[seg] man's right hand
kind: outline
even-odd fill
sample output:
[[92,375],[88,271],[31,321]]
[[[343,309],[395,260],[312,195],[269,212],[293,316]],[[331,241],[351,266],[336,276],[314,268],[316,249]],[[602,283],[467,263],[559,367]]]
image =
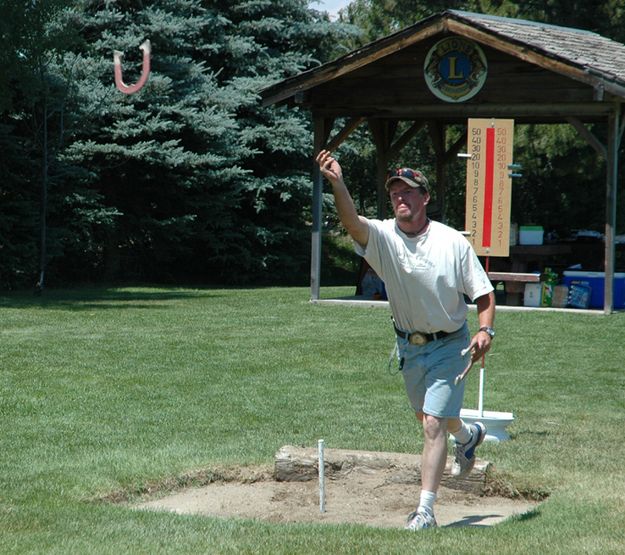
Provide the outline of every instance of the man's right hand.
[[331,155],[330,151],[326,150],[321,150],[317,156],[316,161],[319,165],[321,174],[329,180],[333,184],[338,183],[343,181],[342,169],[337,161]]
[[333,158],[328,150],[321,150],[317,156],[316,161],[319,165],[321,174],[331,182],[335,201],[336,210],[343,225],[350,236],[365,249],[369,236],[369,228],[367,218],[358,215],[351,197],[343,180],[342,170],[338,162]]

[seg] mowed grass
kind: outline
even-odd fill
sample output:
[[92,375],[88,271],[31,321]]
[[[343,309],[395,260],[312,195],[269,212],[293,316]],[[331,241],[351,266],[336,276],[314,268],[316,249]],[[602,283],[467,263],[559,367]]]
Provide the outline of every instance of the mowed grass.
[[[550,496],[536,511],[494,527],[441,528],[421,534],[353,526],[286,525],[137,511],[102,500],[108,496],[131,497],[159,483],[170,484],[235,465],[271,464],[276,450],[286,444],[313,446],[323,437],[328,447],[408,452],[421,451],[422,439],[404,394],[401,376],[387,368],[394,337],[387,310],[312,305],[304,288],[234,289],[122,288],[48,291],[42,299],[25,294],[0,295],[0,553],[625,553],[625,341],[625,314],[603,315],[499,311],[496,322],[497,336],[487,362],[485,409],[515,412],[511,441],[498,445],[484,444],[479,456],[492,461],[502,482],[523,493]],[[477,372],[470,375],[465,407],[477,406]],[[353,288],[327,288],[323,296],[350,294]],[[476,319],[474,311],[469,316],[473,331]]]

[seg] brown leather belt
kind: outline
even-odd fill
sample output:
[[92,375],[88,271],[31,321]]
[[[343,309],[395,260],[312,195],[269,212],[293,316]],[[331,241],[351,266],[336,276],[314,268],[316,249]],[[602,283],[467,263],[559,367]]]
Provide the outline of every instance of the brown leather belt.
[[423,345],[431,341],[444,338],[451,334],[456,332],[448,332],[442,331],[431,333],[413,332],[411,333],[400,330],[394,325],[395,333],[400,337],[408,340],[410,344],[415,345]]

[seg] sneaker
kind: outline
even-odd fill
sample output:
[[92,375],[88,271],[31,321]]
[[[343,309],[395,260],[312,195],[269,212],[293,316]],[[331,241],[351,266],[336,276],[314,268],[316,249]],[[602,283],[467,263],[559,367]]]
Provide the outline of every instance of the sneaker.
[[416,510],[409,515],[406,523],[405,529],[413,531],[437,527],[437,524],[434,515],[430,514],[427,510]]
[[465,445],[455,441],[455,457],[451,469],[451,475],[454,477],[462,477],[468,474],[472,469],[475,463],[475,448],[481,444],[486,434],[486,427],[480,422],[476,422],[472,427],[472,437]]

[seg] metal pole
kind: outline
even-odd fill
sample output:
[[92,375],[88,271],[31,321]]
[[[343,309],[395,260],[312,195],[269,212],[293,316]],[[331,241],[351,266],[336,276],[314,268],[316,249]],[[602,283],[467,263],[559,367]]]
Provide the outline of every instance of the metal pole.
[[479,380],[479,384],[478,407],[478,412],[480,417],[483,417],[484,413],[483,407],[484,395],[484,383],[485,375],[484,360],[484,356],[482,359],[482,365],[480,369]]
[[318,443],[318,464],[319,486],[319,505],[320,513],[325,513],[325,473],[324,450],[324,440],[319,438]]
[[[314,162],[313,169],[312,223],[310,284],[311,290],[311,300],[315,301],[320,298],[320,282],[321,266],[322,244],[322,209],[323,177],[317,164]],[[329,124],[321,115],[314,115],[314,148],[313,157],[314,159],[327,141]]]
[[[485,364],[485,355],[482,356],[479,378],[478,403],[478,411],[479,417],[483,417],[484,413],[484,398]],[[488,255],[485,260],[485,270],[487,274],[490,270],[490,258]]]

